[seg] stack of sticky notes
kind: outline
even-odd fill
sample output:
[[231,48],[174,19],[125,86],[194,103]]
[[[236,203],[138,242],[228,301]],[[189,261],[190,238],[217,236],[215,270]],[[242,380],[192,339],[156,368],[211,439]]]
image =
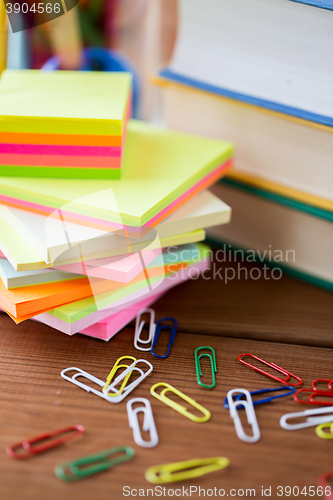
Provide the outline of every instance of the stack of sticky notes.
[[[150,305],[169,289],[189,279],[196,279],[201,272],[210,267],[211,253],[209,248],[201,243],[205,238],[205,228],[230,222],[230,207],[207,190],[232,167],[233,145],[227,142],[188,135],[157,128],[143,122],[130,120],[127,126],[127,134],[120,179],[85,179],[37,178],[0,175],[0,307],[18,323],[33,318],[71,336],[78,332],[105,340],[109,339],[135,317],[139,309]],[[77,125],[81,132],[81,120]]]
[[129,73],[56,71],[52,72],[32,70],[5,70],[0,79],[0,175],[15,176],[73,178],[99,178],[116,179],[120,178],[123,152],[126,135],[126,125],[131,112],[131,92],[132,78]]
[[138,238],[164,220],[195,195],[213,184],[231,168],[233,149],[231,144],[224,141],[209,139],[158,129],[146,123],[132,120],[128,123],[126,146],[124,154],[121,180],[102,180],[60,179],[34,178],[0,177],[0,202],[32,212],[48,216],[61,212],[61,217],[66,220],[94,228],[126,234]]

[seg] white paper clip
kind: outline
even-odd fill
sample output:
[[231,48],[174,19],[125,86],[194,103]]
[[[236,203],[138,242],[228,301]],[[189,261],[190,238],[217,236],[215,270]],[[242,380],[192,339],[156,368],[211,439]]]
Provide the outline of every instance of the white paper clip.
[[[139,359],[135,361],[116,378],[113,383],[107,386],[106,387],[104,382],[102,391],[106,398],[112,402],[120,402],[127,397],[130,392],[138,385],[150,374],[153,369],[153,365],[149,362],[143,359]],[[137,371],[140,373],[140,377],[135,380],[130,384],[124,388],[123,392],[118,396],[108,397],[109,391],[118,392],[116,386],[125,378],[127,374],[133,371]],[[143,363],[149,366],[149,369],[145,372],[141,369],[136,366],[139,363]]]
[[[61,373],[61,377],[65,379],[83,389],[88,392],[90,392],[110,402],[117,402],[119,401],[118,397],[107,397],[103,392],[93,388],[77,380],[76,381],[77,377],[81,377],[85,378],[90,381],[94,382],[94,383],[102,388],[104,387],[105,383],[101,380],[86,372],[76,367],[65,368]],[[66,375],[67,371],[74,371],[78,372],[74,374],[71,377]],[[118,392],[114,388],[112,392]]]
[[[151,405],[148,399],[144,398],[133,398],[127,402],[127,411],[128,415],[129,425],[133,430],[133,438],[136,444],[139,446],[147,448],[155,447],[158,444],[159,440],[155,424],[152,410]],[[144,440],[141,433],[138,418],[137,416],[140,411],[144,414],[143,431],[148,431],[150,436],[150,440],[148,441]],[[141,406],[133,409],[133,403],[143,403],[144,406]]]
[[[230,415],[234,422],[236,433],[239,439],[246,442],[251,443],[257,442],[260,438],[260,432],[254,409],[251,395],[249,391],[244,389],[234,389],[229,391],[227,395],[228,403],[230,411]],[[253,436],[246,435],[243,428],[238,414],[237,407],[244,407],[246,414],[248,423],[252,428]],[[246,396],[246,400],[241,399],[234,402],[233,395],[237,393]]]
[[[148,308],[144,309],[141,309],[138,313],[136,317],[135,331],[134,340],[134,344],[135,348],[141,351],[150,351],[152,343],[154,336],[156,324],[155,323],[155,313],[153,309]],[[141,316],[146,313],[150,313],[149,330],[148,339],[144,340],[140,337],[145,321],[141,320]],[[150,344],[150,347],[142,347],[138,345],[138,341],[142,344]]]
[[[289,413],[282,416],[280,420],[280,426],[287,430],[296,430],[318,425],[322,423],[333,422],[333,406],[328,406],[326,407],[306,410],[304,411]],[[317,417],[311,417],[307,418],[305,422],[295,424],[291,424],[287,423],[287,419],[298,418],[303,416],[316,415],[320,415],[323,414],[329,414]]]
[[[114,403],[118,403],[122,401],[138,384],[142,379],[141,377],[130,384],[126,386],[127,394],[124,389],[123,393],[119,394],[119,391],[110,385],[108,388],[108,392],[112,391],[118,395],[112,396],[104,393],[103,388],[105,386],[105,382],[82,370],[76,367],[71,367],[66,369],[61,372],[61,376],[65,379],[83,389],[88,392],[90,392],[104,399],[109,402]],[[102,388],[101,392],[100,391],[89,386],[77,380],[76,381],[77,377],[81,377],[93,382]],[[76,373],[70,377],[64,374],[69,371],[76,371]],[[141,369],[134,367],[133,370],[139,371],[141,375],[145,375]]]

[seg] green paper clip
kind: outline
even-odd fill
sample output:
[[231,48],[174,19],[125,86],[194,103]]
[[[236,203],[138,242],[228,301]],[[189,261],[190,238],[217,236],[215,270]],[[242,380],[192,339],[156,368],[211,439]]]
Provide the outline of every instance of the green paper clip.
[[[135,454],[134,450],[130,447],[126,446],[120,446],[108,449],[95,454],[93,454],[77,459],[57,465],[54,470],[56,476],[60,479],[68,482],[80,479],[108,469],[116,465],[131,459]],[[109,460],[108,456],[124,451],[126,453],[115,458]]]
[[[199,385],[205,388],[211,389],[215,387],[216,383],[215,376],[215,372],[217,372],[215,352],[213,348],[206,346],[202,346],[204,347],[200,347],[195,350],[195,360],[196,366],[197,380]],[[200,364],[200,359],[206,356],[210,359],[212,371],[212,384],[210,385],[205,384],[201,382],[200,377],[202,376],[202,372]],[[211,353],[213,354],[205,353],[198,355],[198,351],[203,350],[203,349],[207,349],[213,352]]]

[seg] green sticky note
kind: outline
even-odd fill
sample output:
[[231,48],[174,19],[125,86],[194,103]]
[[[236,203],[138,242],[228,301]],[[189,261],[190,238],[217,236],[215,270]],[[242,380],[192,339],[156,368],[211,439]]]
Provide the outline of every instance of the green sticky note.
[[44,178],[49,179],[53,178],[70,179],[121,179],[121,168],[111,168],[67,167],[27,166],[5,165],[0,165],[0,175],[3,176],[21,177]]
[[0,216],[0,249],[15,269],[19,271],[44,268],[48,266],[41,258],[29,245],[25,244],[24,240],[11,226],[5,219]]

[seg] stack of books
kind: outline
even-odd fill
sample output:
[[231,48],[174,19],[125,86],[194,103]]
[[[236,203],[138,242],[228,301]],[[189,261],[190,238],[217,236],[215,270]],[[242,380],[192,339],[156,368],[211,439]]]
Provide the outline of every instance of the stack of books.
[[[30,319],[37,320],[70,335],[78,332],[107,340],[136,316],[138,310],[151,304],[169,289],[186,280],[198,277],[198,273],[210,266],[210,250],[201,243],[205,238],[205,228],[229,222],[231,208],[207,190],[231,168],[234,145],[228,142],[159,129],[141,121],[129,120],[123,132],[127,136],[124,150],[121,179],[113,179],[111,170],[109,179],[56,178],[8,176],[0,169],[0,306],[17,323]],[[78,87],[80,76],[85,79],[86,74],[76,73]],[[93,111],[93,103],[87,102],[87,108]],[[68,112],[75,116],[68,103]],[[50,168],[43,167],[46,175]],[[111,113],[107,121],[114,120]],[[82,99],[83,110],[86,104]]]
[[279,263],[285,270],[333,290],[333,263],[331,251],[333,236],[333,7],[331,2],[275,0],[180,0],[178,36],[171,63],[159,72],[156,82],[163,86],[166,125],[174,129],[233,141],[236,145],[235,167],[222,182],[214,187],[214,192],[233,207],[233,219],[231,225],[210,231],[210,236],[221,242],[246,250],[259,251],[263,255],[275,250],[283,256]]
[[120,178],[123,152],[126,135],[126,124],[131,113],[132,78],[129,73],[105,73],[65,71],[53,72],[30,70],[5,70],[1,76],[0,98],[1,120],[0,167],[1,175],[18,176],[77,178]]

